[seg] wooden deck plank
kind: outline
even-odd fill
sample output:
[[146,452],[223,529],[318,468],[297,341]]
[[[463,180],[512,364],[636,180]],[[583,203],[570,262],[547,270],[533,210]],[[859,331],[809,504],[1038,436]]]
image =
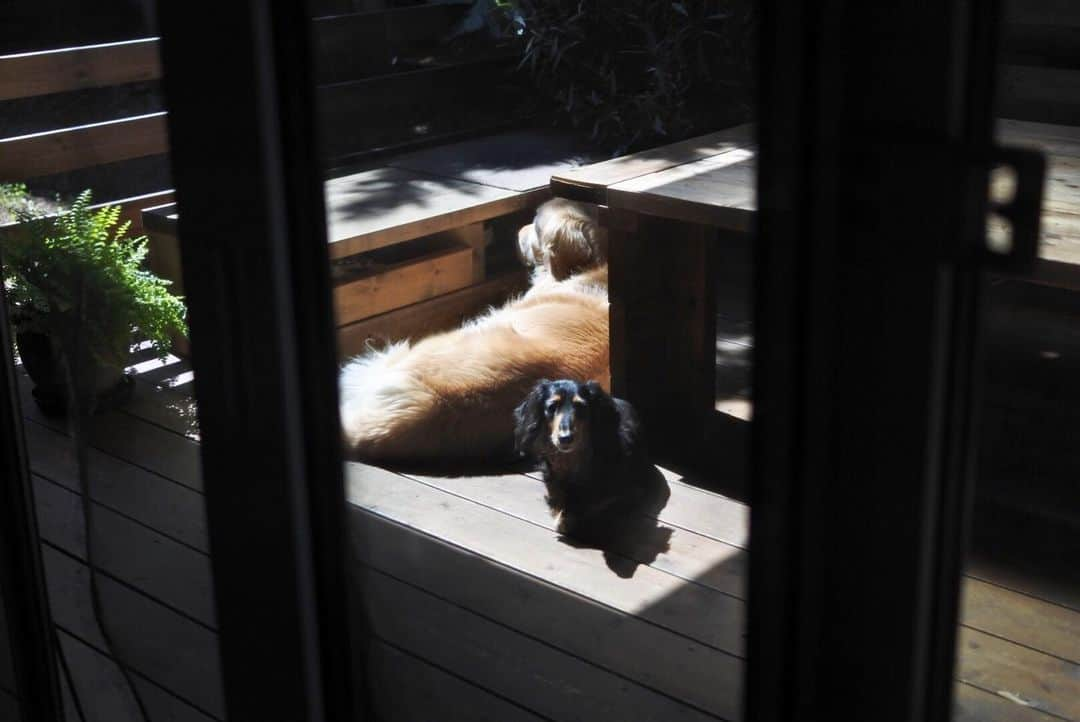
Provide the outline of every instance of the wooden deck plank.
[[[185,544],[205,552],[209,549],[204,502],[200,493],[99,451],[91,450],[90,459],[91,495],[101,505],[149,526]],[[55,431],[31,422],[24,426],[32,471],[75,492],[79,491],[73,450],[68,438]]]
[[[161,719],[167,722],[213,722],[215,718],[197,709],[169,692],[139,676],[135,676],[134,681],[136,686],[154,721]],[[132,722],[142,722],[140,719]]]
[[371,676],[370,686],[373,691],[373,704],[378,719],[406,722],[428,722],[433,719],[442,722],[541,722],[543,718],[490,693],[415,656],[377,640],[372,643],[368,653],[368,669]]
[[1066,719],[1080,719],[1080,668],[1077,664],[1044,654],[996,637],[966,628],[961,628],[957,644],[957,679],[989,691],[1014,695],[1033,707]]
[[1080,213],[1080,164],[1080,157],[1056,155],[1047,157],[1047,167],[1046,172],[1043,205],[1044,212],[1055,212],[1075,215]]
[[491,622],[462,608],[447,604],[439,599],[376,571],[364,576],[364,590],[372,628],[394,644],[438,665],[451,668],[472,682],[552,719],[572,720],[653,720],[665,722],[679,720],[707,721],[712,717],[679,702],[624,680],[552,647]]
[[1001,696],[962,682],[957,682],[955,692],[952,722],[1049,722],[1057,718],[1031,707],[1026,707]]
[[115,661],[60,629],[58,635],[61,649],[73,672],[74,693],[78,698],[87,717],[84,722],[134,722],[139,719],[138,707]]
[[350,464],[347,468],[347,498],[351,503],[447,541],[621,611],[633,615],[691,639],[737,656],[743,651],[745,608],[742,602],[703,587],[685,584],[683,580],[647,566],[639,566],[632,579],[622,579],[607,568],[602,551],[592,549],[578,549],[559,543],[551,532],[526,524],[482,506],[376,468]]
[[[102,602],[118,654],[133,670],[194,706],[216,717],[223,716],[224,705],[217,637],[213,632],[104,575],[98,576]],[[43,554],[54,621],[58,627],[103,652],[105,646],[92,611],[88,570],[84,564],[50,547],[44,547]]]
[[195,491],[201,492],[203,487],[200,452],[197,444],[172,432],[147,423],[126,414],[115,412],[96,417],[95,429],[91,436],[93,446]]
[[[1080,659],[1080,615],[1066,609],[971,578],[965,581],[965,595],[962,601],[962,620],[967,625],[1073,661]],[[670,548],[657,557],[652,567],[689,579],[745,599],[745,578],[749,561],[745,551],[684,531],[676,531],[669,540]],[[543,501],[543,486],[535,479],[531,486],[520,474],[492,477],[444,477],[414,476],[421,481],[545,528],[554,528]],[[641,559],[649,555],[648,550],[639,552],[622,548],[620,552],[633,559]],[[681,489],[675,489],[673,497],[681,493]]]
[[372,566],[501,624],[538,639],[638,683],[660,691],[728,720],[737,718],[742,686],[743,661],[725,653],[695,642],[536,577],[492,561],[476,552],[433,536],[422,534],[370,511],[353,506],[349,517],[354,563]]
[[[61,646],[70,664],[78,673],[74,674],[77,693],[88,716],[85,722],[143,722],[123,676],[114,660],[75,637],[60,630],[59,635]],[[210,722],[214,719],[138,676],[133,675],[135,684],[153,722]],[[67,722],[77,722],[77,718],[71,717]]]
[[[102,507],[95,508],[95,562],[100,570],[210,627],[216,626],[212,576],[209,557]],[[85,561],[85,535],[81,496],[36,476],[34,485],[40,532],[43,539],[78,559]]]
[[437,177],[386,167],[328,180],[325,185],[329,253],[331,258],[338,258],[379,248],[477,222],[519,210],[538,200],[519,193],[454,179]]
[[[191,395],[183,393],[176,393],[170,389],[154,386],[137,377],[135,395],[122,411],[148,422],[171,430],[197,443],[200,439],[197,403]],[[190,370],[190,365],[185,362],[186,368]]]
[[435,176],[465,180],[486,186],[519,192],[547,188],[553,176],[570,172],[597,159],[595,155],[588,152],[580,139],[567,133],[550,130],[522,130],[507,132],[421,150],[400,156],[390,161],[391,167]]
[[1020,553],[1015,553],[1006,558],[992,558],[985,556],[968,559],[965,565],[965,570],[968,576],[1057,605],[1080,615],[1080,597],[1075,580],[1070,577],[1062,577],[1059,573],[1072,568],[1066,564],[1057,569],[1030,569],[1030,560]]
[[1044,212],[1041,221],[1041,231],[1039,256],[1044,260],[1075,265],[1080,265],[1080,214],[1049,212]]
[[1080,664],[1080,615],[1075,611],[969,577],[964,580],[962,602],[962,621],[966,626],[1020,643],[1039,651],[1056,656],[1076,664]]
[[[456,549],[440,541],[414,533],[379,516],[358,511],[354,517],[353,534],[366,539],[362,552],[367,560],[392,570],[417,586],[427,586],[455,602],[511,628],[519,630],[636,681],[721,715],[732,714],[740,693],[741,661],[687,641],[583,598],[500,567],[468,551]],[[474,580],[469,584],[461,584],[462,579]],[[506,604],[507,599],[517,600],[515,604]]]
[[606,191],[609,186],[729,151],[752,142],[755,128],[749,123],[735,127],[642,152],[623,156],[570,171],[554,174],[551,180],[552,192],[556,195],[606,205],[608,201]]
[[[198,444],[174,433],[121,412],[116,411],[95,416],[90,435],[92,447],[196,491],[202,491],[201,463]],[[59,432],[66,433],[66,419],[46,417],[31,400],[29,392],[31,383],[25,375],[19,374],[24,400],[22,407],[24,417]]]
[[[637,564],[645,564],[683,579],[741,599],[745,599],[748,556],[744,550],[690,531],[668,527],[645,515],[640,515],[643,521],[653,522],[642,526],[635,525],[630,532],[614,540],[611,550],[625,559],[627,563],[607,561],[631,572]],[[513,474],[492,476],[444,477],[410,475],[411,478],[551,531],[555,530],[555,521],[548,511],[544,500],[545,489],[542,483],[528,476]]]
[[[671,498],[658,517],[660,521],[744,549],[749,547],[749,525],[750,511],[747,505],[719,494],[695,487],[684,481],[680,474],[658,466],[672,490]],[[539,472],[526,472],[526,475],[537,480],[541,479]]]

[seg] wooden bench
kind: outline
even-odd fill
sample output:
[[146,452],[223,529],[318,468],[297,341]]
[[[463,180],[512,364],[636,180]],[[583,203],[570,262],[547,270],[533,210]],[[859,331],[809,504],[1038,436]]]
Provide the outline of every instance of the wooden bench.
[[[525,270],[512,259],[516,228],[529,220],[534,209],[550,195],[548,183],[553,173],[564,172],[589,159],[568,135],[536,131],[513,131],[410,153],[393,158],[383,166],[333,178],[326,182],[327,232],[333,279],[339,350],[344,357],[363,351],[367,342],[417,337],[458,324],[462,319],[525,288]],[[179,282],[178,219],[174,205],[146,210],[144,223],[150,235],[152,268],[161,275]]]

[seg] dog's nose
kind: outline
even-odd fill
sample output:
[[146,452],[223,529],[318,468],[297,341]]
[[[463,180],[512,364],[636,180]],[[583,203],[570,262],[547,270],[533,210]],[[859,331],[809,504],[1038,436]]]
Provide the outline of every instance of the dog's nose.
[[562,445],[568,445],[573,442],[574,438],[574,433],[571,431],[560,431],[558,435],[558,442]]

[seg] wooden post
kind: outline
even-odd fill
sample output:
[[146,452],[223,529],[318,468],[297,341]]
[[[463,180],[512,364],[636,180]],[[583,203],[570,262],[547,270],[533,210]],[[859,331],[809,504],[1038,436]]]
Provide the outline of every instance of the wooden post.
[[640,412],[653,445],[664,451],[695,449],[703,437],[703,423],[713,407],[715,379],[715,304],[711,258],[714,231],[705,227],[646,216],[637,217],[636,225],[626,212],[614,211],[608,214],[610,246],[609,262],[612,387],[615,395],[631,401]]
[[[148,245],[147,265],[152,272],[162,278],[171,282],[170,290],[175,294],[184,296],[184,289],[179,242],[175,234],[153,230],[147,231]],[[179,356],[189,359],[191,351],[188,337],[176,332],[173,336],[173,351]]]

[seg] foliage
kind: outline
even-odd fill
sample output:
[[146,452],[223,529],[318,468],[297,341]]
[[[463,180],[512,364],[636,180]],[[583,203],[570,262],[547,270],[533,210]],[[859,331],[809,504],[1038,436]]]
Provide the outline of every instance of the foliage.
[[744,100],[751,84],[750,45],[754,30],[752,4],[743,0],[684,0],[680,2],[655,2],[651,0],[495,0],[512,33],[526,38],[520,67],[528,70],[542,97],[553,103],[562,121],[590,132],[594,140],[619,152],[699,134],[740,121],[746,110]]
[[128,237],[130,222],[119,223],[120,207],[91,208],[91,191],[83,191],[66,211],[51,216],[29,199],[23,186],[0,186],[0,201],[21,223],[8,229],[2,240],[3,279],[16,330],[42,332],[60,340],[63,347],[72,334],[78,333],[91,358],[104,365],[122,367],[128,359],[133,333],[146,337],[163,357],[168,352],[172,331],[186,333],[185,307],[181,299],[168,290],[169,282],[154,275],[142,265],[147,253],[147,237]]

